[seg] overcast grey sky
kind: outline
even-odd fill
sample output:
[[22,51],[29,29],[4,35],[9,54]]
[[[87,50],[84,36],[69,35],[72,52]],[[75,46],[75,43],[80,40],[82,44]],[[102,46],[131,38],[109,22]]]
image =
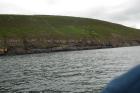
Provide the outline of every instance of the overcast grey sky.
[[118,23],[132,27],[139,28],[140,28],[140,0],[0,0],[0,14],[34,14],[53,15],[58,15],[73,16],[84,17],[97,19],[104,20],[112,22]]

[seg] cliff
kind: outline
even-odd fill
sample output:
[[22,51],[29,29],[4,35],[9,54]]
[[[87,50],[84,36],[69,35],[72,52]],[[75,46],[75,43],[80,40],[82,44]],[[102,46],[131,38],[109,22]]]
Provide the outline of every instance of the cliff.
[[88,49],[109,48],[116,47],[140,45],[140,30],[113,23],[108,22],[94,19],[83,18],[73,17],[58,16],[38,15],[8,15],[0,15],[0,54],[19,54],[34,53],[47,52],[58,51],[77,50]]

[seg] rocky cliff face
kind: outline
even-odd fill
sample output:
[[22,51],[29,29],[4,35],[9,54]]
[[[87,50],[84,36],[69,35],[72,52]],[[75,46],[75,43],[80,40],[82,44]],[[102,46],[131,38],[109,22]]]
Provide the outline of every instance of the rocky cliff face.
[[23,40],[17,39],[10,39],[8,40],[0,40],[0,46],[1,44],[0,53],[1,55],[8,54],[21,54],[38,53],[47,52],[62,51],[79,50],[88,49],[92,49],[109,48],[117,47],[130,46],[135,46],[140,45],[140,41],[138,40],[124,41],[120,41],[116,40],[115,42],[115,40],[105,41],[104,42],[99,40],[54,40],[38,39]]

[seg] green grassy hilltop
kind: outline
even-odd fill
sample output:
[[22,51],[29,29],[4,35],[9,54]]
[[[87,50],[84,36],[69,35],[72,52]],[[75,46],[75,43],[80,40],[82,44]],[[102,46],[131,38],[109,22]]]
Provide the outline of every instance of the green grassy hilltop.
[[59,16],[39,15],[11,15],[0,15],[0,47],[2,48],[4,47],[10,50],[17,49],[17,48],[30,49],[44,49],[56,47],[71,45],[76,46],[87,46],[104,45],[108,43],[113,46],[121,46],[122,43],[139,43],[140,39],[140,30],[132,28],[117,24],[107,22],[93,19],[83,18],[73,17]]

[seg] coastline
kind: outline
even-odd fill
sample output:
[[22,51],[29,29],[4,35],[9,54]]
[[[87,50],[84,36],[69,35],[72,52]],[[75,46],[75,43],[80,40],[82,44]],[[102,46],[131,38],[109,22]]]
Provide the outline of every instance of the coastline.
[[45,16],[37,15],[32,15],[28,16],[22,15],[0,15],[0,55],[17,55],[26,54],[41,53],[45,53],[61,51],[67,51],[82,50],[97,49],[110,48],[123,47],[132,46],[136,46],[140,45],[140,30],[138,29],[133,28],[124,26],[119,24],[109,22],[95,19],[79,18],[75,17],[55,16],[43,15]]
[[60,46],[48,48],[30,48],[26,49],[22,48],[16,48],[0,54],[0,56],[11,55],[19,55],[30,54],[45,53],[57,52],[68,51],[76,51],[85,50],[100,49],[113,48],[124,47],[139,46],[140,46],[140,42],[135,42],[127,43],[129,42],[125,43],[127,42],[123,43],[120,43],[115,45],[111,44],[106,44],[102,45],[104,44],[99,44],[95,46],[73,46],[71,45],[67,46],[69,45],[65,46],[61,46],[60,48]]

